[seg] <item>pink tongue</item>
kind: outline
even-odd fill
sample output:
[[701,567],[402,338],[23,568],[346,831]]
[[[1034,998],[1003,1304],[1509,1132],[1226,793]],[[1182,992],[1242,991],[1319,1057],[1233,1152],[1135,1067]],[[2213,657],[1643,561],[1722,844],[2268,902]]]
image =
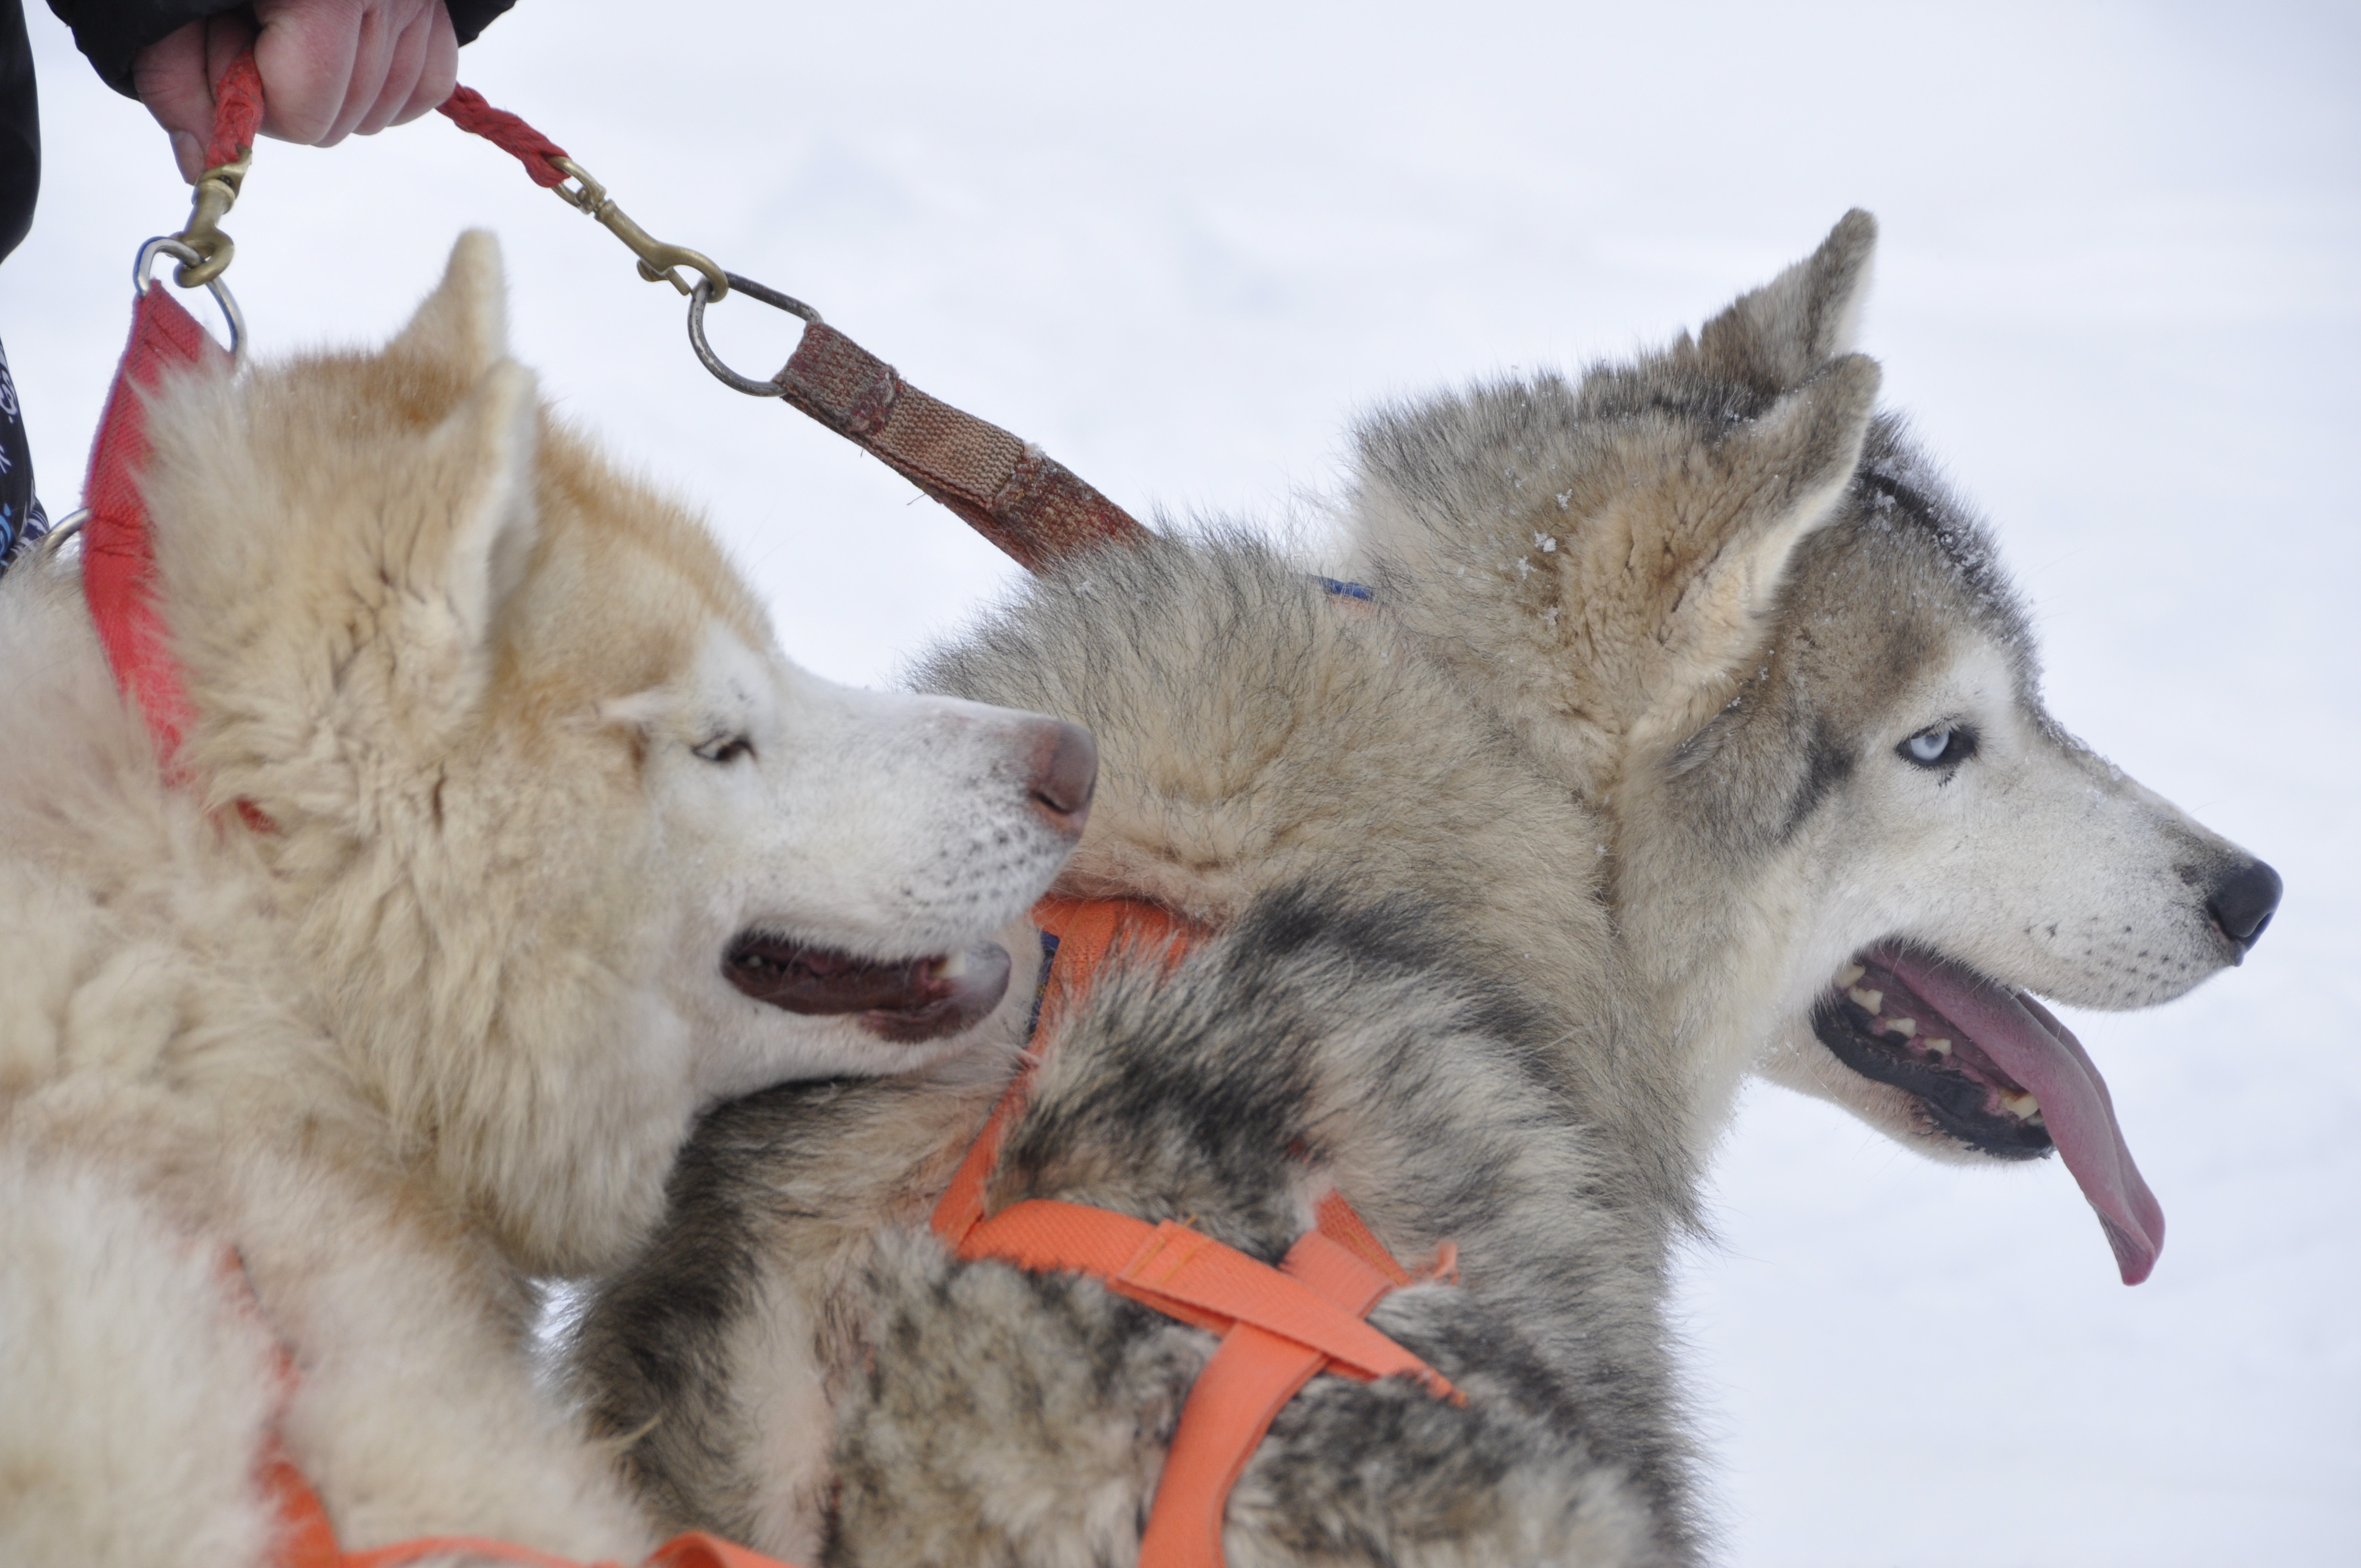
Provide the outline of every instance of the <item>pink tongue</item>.
[[2008,990],[1952,963],[1890,952],[1878,955],[1880,961],[1965,1034],[1999,1067],[2038,1100],[2045,1124],[2061,1157],[2100,1218],[2126,1286],[2147,1278],[2160,1251],[2164,1234],[2163,1212],[2135,1165],[2116,1121],[2103,1077],[2073,1035],[2034,998]]

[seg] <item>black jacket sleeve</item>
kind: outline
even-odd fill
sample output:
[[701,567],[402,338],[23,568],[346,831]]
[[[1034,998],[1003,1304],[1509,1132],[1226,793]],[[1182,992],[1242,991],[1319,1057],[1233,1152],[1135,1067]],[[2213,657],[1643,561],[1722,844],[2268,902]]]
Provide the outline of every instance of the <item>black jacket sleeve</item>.
[[[132,82],[133,60],[141,50],[191,21],[242,7],[247,0],[49,0],[51,10],[73,30],[77,43],[104,82],[119,93],[136,97]],[[508,9],[515,0],[445,0],[460,45],[471,42],[493,18]]]
[[32,221],[38,190],[40,165],[37,83],[20,0],[0,0],[0,260],[24,239]]

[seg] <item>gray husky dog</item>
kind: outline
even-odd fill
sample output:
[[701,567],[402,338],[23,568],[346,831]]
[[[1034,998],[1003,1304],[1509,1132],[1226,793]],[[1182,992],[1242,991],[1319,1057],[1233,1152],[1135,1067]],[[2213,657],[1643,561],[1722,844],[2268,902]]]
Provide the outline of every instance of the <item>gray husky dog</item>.
[[[1356,563],[1399,623],[1613,828],[1614,901],[1625,952],[1674,1036],[1704,1044],[1701,1082],[1727,1090],[1743,1066],[1845,1107],[1907,1146],[1942,1158],[2016,1160],[2059,1153],[2096,1212],[2126,1284],[2146,1278],[2163,1243],[2163,1214],[2135,1167],[2096,1065],[2033,992],[2077,1006],[2126,1010],[2165,1003],[2244,957],[2277,909],[2280,877],[2075,741],[2042,705],[2030,629],[1983,531],[1891,414],[1869,422],[1850,478],[1823,504],[1779,509],[1734,499],[1734,462],[1775,491],[1819,479],[1755,456],[1810,401],[1841,395],[1876,232],[1869,214],[1852,212],[1812,257],[1660,355],[1582,378],[1502,384],[1378,418],[1360,432]],[[1719,1107],[1706,1104],[1691,1124],[1717,1128]]]
[[[2276,905],[2277,876],[2077,747],[2040,707],[2026,625],[1980,531],[1874,402],[1877,368],[1849,347],[1875,235],[1855,213],[1808,258],[1662,352],[1583,376],[1506,383],[1378,416],[1362,431],[1350,570],[1374,595],[1334,594],[1242,537],[1173,540],[1071,562],[921,673],[930,687],[1089,724],[1104,761],[1094,814],[1058,892],[1150,900],[1215,933],[1176,966],[1118,967],[1044,1042],[1053,1053],[992,1178],[991,1204],[1058,1197],[1194,1226],[1268,1261],[1339,1190],[1400,1258],[1457,1241],[1463,1280],[1398,1291],[1370,1319],[1470,1395],[1463,1409],[1407,1384],[1316,1378],[1277,1420],[1231,1494],[1224,1545],[1232,1563],[1678,1563],[1701,1541],[1663,1310],[1667,1255],[1741,1078],[1752,1069],[1837,1099],[1915,1148],[1977,1159],[2063,1153],[2133,1280],[2154,1261],[2162,1219],[2125,1151],[2095,1067],[2027,989],[2084,1005],[2152,1004],[2239,959]],[[659,1513],[833,1563],[1132,1562],[1181,1401],[1213,1341],[1078,1278],[951,1260],[922,1222],[1016,1061],[982,1050],[905,1080],[782,1088],[714,1113],[689,1146],[660,1239],[592,1302],[572,1347],[592,1412]]]

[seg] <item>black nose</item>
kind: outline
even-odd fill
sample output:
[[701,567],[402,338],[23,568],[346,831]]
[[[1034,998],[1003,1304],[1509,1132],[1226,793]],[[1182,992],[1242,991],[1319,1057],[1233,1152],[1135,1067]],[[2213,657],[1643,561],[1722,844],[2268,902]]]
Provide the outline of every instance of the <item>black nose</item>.
[[2281,877],[2268,865],[2257,860],[2232,872],[2215,887],[2206,905],[2222,931],[2244,948],[2252,947],[2270,921],[2284,890]]

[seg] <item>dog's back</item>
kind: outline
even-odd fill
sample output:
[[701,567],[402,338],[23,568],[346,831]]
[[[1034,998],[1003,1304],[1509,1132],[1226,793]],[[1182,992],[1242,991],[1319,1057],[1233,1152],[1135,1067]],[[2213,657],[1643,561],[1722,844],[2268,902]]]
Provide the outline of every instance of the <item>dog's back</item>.
[[[1407,1287],[1383,1300],[1370,1320],[1466,1394],[1462,1407],[1401,1379],[1316,1378],[1282,1410],[1232,1493],[1225,1532],[1231,1563],[1646,1563],[1672,1560],[1685,1541],[1683,1468],[1660,1317],[1662,1237],[1629,1205],[1544,1062],[1554,1025],[1526,999],[1457,961],[1435,909],[1409,899],[1366,904],[1345,889],[1314,884],[1268,894],[1163,979],[1153,960],[1107,977],[1057,1036],[1030,1105],[1002,1156],[993,1205],[1053,1198],[1189,1226],[1272,1263],[1310,1226],[1314,1199],[1333,1181],[1399,1258],[1417,1259],[1455,1241],[1463,1281]],[[1146,1517],[1179,1409],[1216,1341],[1077,1278],[950,1260],[931,1237],[905,1230],[887,1238],[866,1278],[875,1365],[851,1386],[840,1418],[835,1563],[878,1564],[1124,1558]]]

